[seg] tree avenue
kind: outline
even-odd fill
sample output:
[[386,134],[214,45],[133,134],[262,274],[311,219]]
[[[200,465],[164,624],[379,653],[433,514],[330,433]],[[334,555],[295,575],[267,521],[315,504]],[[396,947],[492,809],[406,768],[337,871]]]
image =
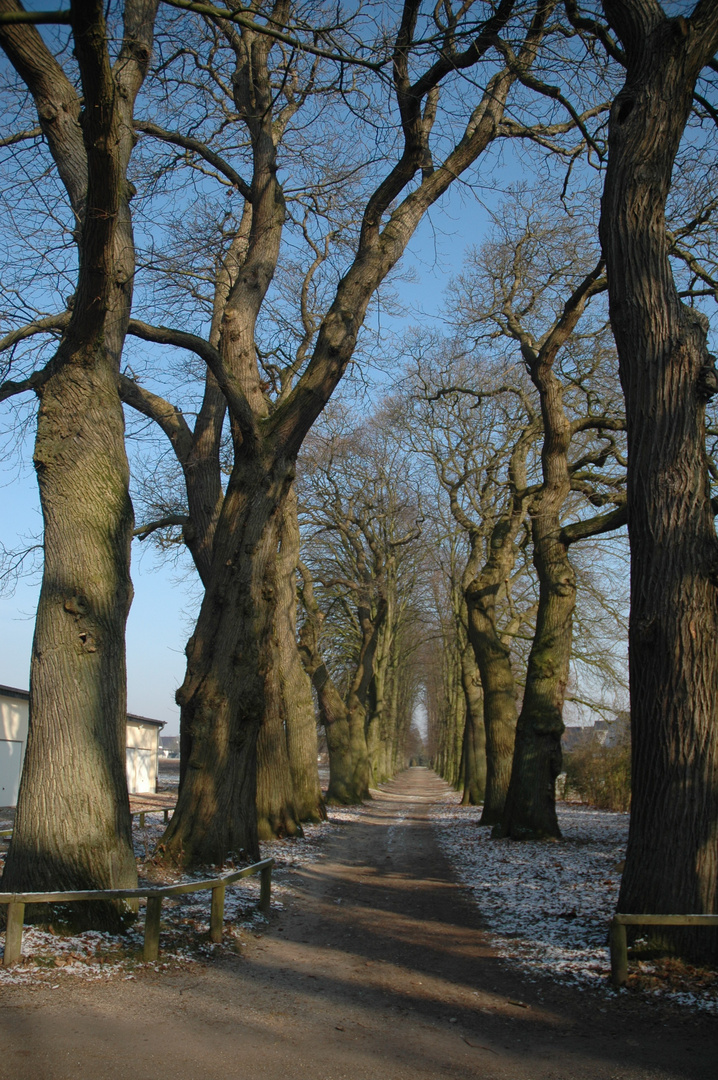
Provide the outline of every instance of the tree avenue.
[[[370,299],[400,258],[425,213],[493,142],[511,90],[536,59],[554,3],[537,3],[528,12],[509,2],[493,11],[489,5],[471,4],[445,25],[437,9],[435,30],[440,34],[436,47],[420,45],[425,24],[419,0],[406,0],[392,36],[392,130],[399,152],[365,203],[358,237],[347,268],[315,329],[305,365],[285,397],[268,401],[257,359],[256,322],[278,261],[286,204],[279,176],[271,93],[260,77],[272,39],[242,25],[236,85],[244,96],[241,110],[252,146],[252,180],[245,187],[251,206],[251,225],[220,330],[218,348],[201,352],[226,402],[231,427],[232,466],[213,533],[211,566],[197,625],[187,648],[187,673],[180,691],[182,741],[189,750],[178,805],[163,842],[167,855],[186,864],[221,862],[230,851],[257,854],[256,797],[256,746],[274,661],[271,644],[277,589],[277,525],[284,508],[301,444],[350,363]],[[449,118],[452,106],[451,80],[491,56],[499,58],[459,124]],[[519,44],[509,64],[497,44],[504,27]],[[285,26],[293,14],[290,5],[280,4],[270,17]],[[448,139],[449,151],[435,160],[441,136]],[[446,115],[440,108],[440,86],[447,95]]]
[[[591,603],[621,622],[621,601],[592,589],[584,552],[627,523],[631,558],[630,672],[633,805],[619,908],[625,912],[718,913],[718,546],[705,413],[718,385],[703,306],[717,299],[715,196],[704,162],[714,153],[718,115],[707,73],[717,70],[718,0],[697,0],[690,15],[670,17],[656,0],[396,2],[377,21],[372,8],[256,0],[247,8],[153,0],[71,0],[69,11],[33,16],[16,0],[0,0],[0,43],[17,129],[0,139],[6,190],[8,331],[0,340],[0,401],[34,394],[39,402],[34,458],[44,525],[44,566],[31,663],[29,740],[3,889],[128,887],[136,882],[125,771],[125,628],[131,597],[130,539],[185,549],[203,591],[179,690],[181,758],[179,798],[157,856],[187,868],[258,856],[260,839],[296,835],[326,814],[317,768],[316,700],[330,759],[329,803],[357,803],[421,746],[413,721],[425,703],[432,764],[475,805],[498,839],[560,839],[555,803],[565,708],[580,657],[600,651],[580,628]],[[442,317],[452,331],[413,329],[395,347],[380,331],[384,295],[422,223],[455,183],[494,185],[506,144],[551,181],[513,186],[452,286]],[[366,415],[337,399],[352,368],[370,382],[376,360],[383,399]],[[93,905],[81,918],[116,928],[130,912]],[[123,405],[130,420],[133,497],[143,513],[134,529]],[[691,931],[670,938],[688,956],[700,949]],[[588,705],[604,693],[589,675]]]
[[[560,836],[555,809],[555,780],[561,769],[561,740],[577,593],[576,575],[568,554],[571,546],[625,525],[625,487],[622,447],[623,419],[602,317],[585,318],[591,298],[606,289],[600,266],[591,268],[596,246],[576,215],[539,209],[533,191],[520,191],[502,204],[493,230],[482,247],[471,253],[466,269],[451,288],[451,315],[463,329],[460,340],[438,347],[438,359],[418,362],[417,404],[422,421],[414,441],[433,462],[455,519],[468,536],[469,554],[462,580],[470,635],[481,677],[486,744],[487,784],[481,823],[496,826],[496,834],[521,839]],[[516,658],[510,644],[519,632],[530,637],[521,708],[517,716]],[[530,551],[538,593],[523,607],[513,597]],[[475,337],[474,349],[466,342],[467,333]],[[593,507],[609,508],[596,516]]]
[[[330,418],[315,431],[302,453],[299,479],[302,527],[305,533],[301,593],[306,616],[300,632],[300,653],[315,687],[326,734],[330,767],[328,802],[351,804],[370,797],[369,788],[392,776],[401,757],[412,713],[411,693],[405,693],[413,653],[406,630],[417,616],[411,607],[417,583],[417,545],[421,537],[421,515],[417,493],[412,484],[408,459],[388,411],[381,410],[355,430]],[[327,665],[322,644],[330,646],[334,654]],[[322,607],[318,604],[317,585],[322,589]]]

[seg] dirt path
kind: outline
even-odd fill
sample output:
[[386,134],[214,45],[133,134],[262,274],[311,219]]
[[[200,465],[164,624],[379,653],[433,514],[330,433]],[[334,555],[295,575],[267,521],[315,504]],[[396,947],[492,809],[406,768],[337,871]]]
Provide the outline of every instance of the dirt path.
[[716,1080],[718,1041],[715,1021],[643,1002],[614,1000],[539,980],[531,982],[493,954],[482,931],[479,912],[454,882],[427,820],[428,807],[446,785],[427,770],[413,769],[385,787],[359,822],[351,822],[323,841],[323,858],[292,875],[282,913],[273,914],[268,932],[250,939],[240,956],[163,974],[144,970],[136,979],[84,984],[58,975],[58,989],[9,987],[0,990],[0,1079],[8,1080],[74,1080],[78,1078],[152,1080],[440,1080],[461,1077],[506,1080]]

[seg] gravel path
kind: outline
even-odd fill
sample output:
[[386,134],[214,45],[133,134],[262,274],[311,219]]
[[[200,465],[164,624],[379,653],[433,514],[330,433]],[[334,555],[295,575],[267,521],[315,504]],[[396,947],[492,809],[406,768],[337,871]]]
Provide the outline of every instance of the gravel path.
[[134,978],[85,983],[58,974],[55,985],[0,987],[0,1079],[8,1080],[74,1080],[80,1075],[99,1080],[197,1080],[454,1080],[710,1080],[716,1077],[716,1021],[683,1009],[558,985],[546,978],[531,981],[493,950],[476,906],[454,881],[429,820],[429,810],[447,786],[427,769],[412,769],[386,786],[361,816],[321,835],[318,858],[283,877],[278,895],[283,909],[272,914],[268,930],[253,935],[232,955],[161,972],[139,967]]

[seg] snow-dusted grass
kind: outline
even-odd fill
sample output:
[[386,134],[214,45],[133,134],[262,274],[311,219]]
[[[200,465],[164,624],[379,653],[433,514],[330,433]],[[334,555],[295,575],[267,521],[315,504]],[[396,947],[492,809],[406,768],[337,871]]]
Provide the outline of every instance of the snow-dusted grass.
[[[544,975],[576,985],[589,985],[609,993],[608,923],[616,907],[629,815],[559,803],[559,819],[564,839],[554,844],[490,840],[490,830],[478,827],[480,809],[460,806],[457,794],[451,791],[430,810],[437,838],[451,861],[459,880],[475,896],[498,954],[521,967],[528,978]],[[122,937],[92,931],[68,937],[29,927],[24,930],[23,963],[11,969],[0,968],[0,983],[43,983],[55,986],[60,975],[85,979],[134,978],[134,972],[147,966],[157,970],[191,964],[226,950],[241,952],[249,934],[260,932],[266,920],[258,911],[259,877],[244,879],[226,890],[224,942],[217,945],[208,942],[210,891],[167,899],[163,905],[159,961],[151,965],[142,964],[143,911],[135,928]],[[333,830],[356,823],[372,812],[370,807],[331,807],[327,823],[305,827],[305,837],[297,842],[275,841],[262,845],[262,858],[273,857],[277,861],[272,877],[272,909],[281,910],[291,889],[288,875],[322,857],[323,839]],[[678,963],[632,962],[629,982],[643,993],[718,1013],[718,977]],[[140,880],[150,885],[167,884],[188,877],[153,866],[152,854],[164,830],[161,814],[146,814],[146,828],[133,827]],[[403,818],[401,806],[396,805],[397,819],[389,828],[388,848]],[[0,951],[4,946],[4,934],[0,932]]]
[[[0,985],[38,983],[54,985],[60,973],[85,980],[106,979],[112,977],[132,979],[136,970],[147,967],[158,970],[195,963],[221,951],[240,951],[248,934],[259,931],[266,925],[266,919],[258,910],[260,880],[258,875],[240,881],[228,887],[225,896],[225,926],[222,944],[208,942],[211,891],[207,890],[167,899],[163,901],[159,960],[147,965],[142,960],[144,917],[144,900],[141,905],[138,923],[124,935],[88,931],[70,936],[26,926],[23,935],[23,961],[9,970],[0,966]],[[282,897],[288,890],[284,881],[293,868],[314,862],[320,855],[320,839],[333,825],[306,826],[304,839],[297,843],[277,841],[261,845],[261,857],[276,859],[272,875],[272,910],[283,909]],[[209,877],[207,871],[185,874],[154,866],[151,856],[165,829],[161,814],[148,813],[144,829],[134,820],[133,838],[140,883],[153,886]],[[0,932],[0,952],[4,947],[4,932]],[[215,868],[218,875],[232,867]]]
[[[480,808],[459,806],[459,796],[452,792],[431,810],[436,834],[462,884],[470,890],[486,921],[493,943],[500,955],[520,965],[528,976],[546,975],[570,983],[609,990],[610,957],[608,947],[608,926],[616,907],[628,828],[628,814],[603,811],[583,806],[558,804],[558,816],[563,838],[559,843],[520,842],[491,839],[491,829],[479,827]],[[684,966],[678,979],[690,988],[681,990],[669,987],[665,978],[652,978],[661,973],[660,964],[641,962],[632,981],[652,993],[681,1003],[718,1012],[718,982],[703,988],[701,979]]]

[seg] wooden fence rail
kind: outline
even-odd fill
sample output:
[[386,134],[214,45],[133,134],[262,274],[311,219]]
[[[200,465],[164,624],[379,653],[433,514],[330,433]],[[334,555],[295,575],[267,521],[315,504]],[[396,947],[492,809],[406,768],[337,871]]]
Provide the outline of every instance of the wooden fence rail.
[[616,988],[625,985],[628,975],[627,937],[626,925],[651,926],[718,926],[718,915],[691,914],[687,915],[661,915],[621,914],[614,916],[610,926],[611,981]]
[[119,890],[95,890],[47,893],[0,893],[0,904],[7,905],[7,924],[3,964],[6,968],[17,963],[21,956],[25,904],[37,903],[59,903],[85,901],[147,898],[145,918],[143,959],[147,962],[156,960],[159,952],[159,942],[161,907],[164,898],[200,891],[212,890],[210,918],[210,939],[214,942],[221,941],[222,936],[226,887],[245,877],[257,874],[261,875],[259,907],[264,914],[269,914],[271,897],[271,872],[274,865],[274,859],[267,859],[216,878],[189,882],[158,888],[143,888]]

